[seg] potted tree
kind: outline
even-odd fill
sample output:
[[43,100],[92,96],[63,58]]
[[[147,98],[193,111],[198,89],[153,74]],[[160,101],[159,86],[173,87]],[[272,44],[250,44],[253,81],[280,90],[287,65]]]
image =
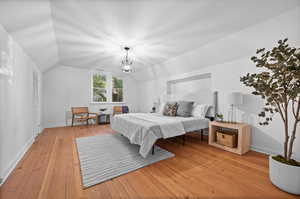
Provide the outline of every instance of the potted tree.
[[240,78],[240,81],[246,86],[254,88],[252,94],[261,96],[265,101],[265,106],[259,116],[263,118],[259,125],[267,125],[271,122],[274,115],[278,113],[280,116],[283,123],[283,131],[284,135],[283,148],[283,154],[269,157],[269,175],[272,183],[284,191],[294,194],[300,194],[300,163],[293,159],[293,148],[296,138],[298,124],[300,123],[300,48],[290,47],[287,43],[288,39],[278,40],[278,45],[269,51],[264,48],[257,50],[256,55],[250,58],[256,65],[260,72],[252,74],[248,74]]

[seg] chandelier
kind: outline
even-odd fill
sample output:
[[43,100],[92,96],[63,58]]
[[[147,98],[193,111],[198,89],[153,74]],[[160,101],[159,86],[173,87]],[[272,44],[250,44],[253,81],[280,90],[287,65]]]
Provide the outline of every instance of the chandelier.
[[125,52],[126,50],[126,55],[124,59],[123,59],[121,63],[122,71],[125,73],[129,73],[133,72],[132,62],[133,64],[132,59],[131,61],[128,57],[128,51],[131,49],[128,47],[124,47]]

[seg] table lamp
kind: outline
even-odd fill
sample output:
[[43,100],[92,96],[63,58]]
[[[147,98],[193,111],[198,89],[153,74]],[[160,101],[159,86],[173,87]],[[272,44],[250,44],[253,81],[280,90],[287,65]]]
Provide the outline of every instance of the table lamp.
[[235,123],[236,123],[236,114],[235,107],[239,105],[242,105],[243,103],[243,95],[241,93],[237,92],[233,92],[228,95],[228,102],[230,105],[230,109],[228,115],[228,121]]

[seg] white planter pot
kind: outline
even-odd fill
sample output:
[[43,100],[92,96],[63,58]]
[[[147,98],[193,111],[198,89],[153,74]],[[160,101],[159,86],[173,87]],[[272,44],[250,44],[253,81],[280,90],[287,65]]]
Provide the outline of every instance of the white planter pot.
[[269,176],[272,183],[279,188],[289,193],[300,195],[300,167],[293,166],[285,164],[284,164],[273,159],[272,156],[269,156]]

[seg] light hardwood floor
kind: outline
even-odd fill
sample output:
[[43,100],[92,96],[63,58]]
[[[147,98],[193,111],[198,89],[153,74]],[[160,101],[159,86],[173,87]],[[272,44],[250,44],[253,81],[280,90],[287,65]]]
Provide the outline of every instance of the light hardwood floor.
[[152,199],[156,198],[160,199],[183,198],[188,199],[197,198],[206,199],[210,198],[221,199],[279,199],[300,198],[281,191],[272,185],[268,178],[268,165],[267,156],[251,151],[242,156],[221,150],[208,145],[205,141],[200,141],[199,136],[192,134],[187,137],[186,145],[182,146],[179,140],[163,140],[159,142],[160,146],[174,153],[175,157],[157,163],[87,189],[83,190],[81,186],[80,168],[74,139],[77,137],[98,135],[105,133],[114,133],[109,126],[84,126],[80,127],[71,127],[46,129],[38,137],[33,145],[1,188],[0,199],[91,199],[95,198],[100,199],[123,198],[134,199],[143,198]]

